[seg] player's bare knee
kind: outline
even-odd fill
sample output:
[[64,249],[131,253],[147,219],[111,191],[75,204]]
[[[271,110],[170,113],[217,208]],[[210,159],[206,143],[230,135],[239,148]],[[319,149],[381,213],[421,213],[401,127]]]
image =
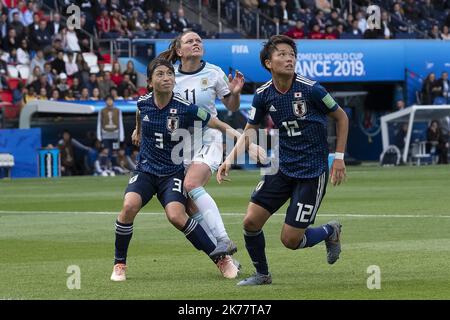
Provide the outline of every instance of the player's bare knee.
[[136,203],[126,201],[123,206],[121,214],[126,217],[128,221],[128,219],[134,219],[140,209],[138,204]]
[[287,236],[282,234],[281,237],[281,241],[285,247],[289,249],[296,250],[298,247],[299,243],[297,239],[292,237]]
[[197,181],[196,181],[189,179],[185,179],[183,185],[184,189],[188,192],[189,192],[197,188],[203,186]]
[[186,222],[186,217],[183,217],[183,215],[177,212],[167,212],[166,215],[170,223],[175,227],[180,230],[183,228]]
[[243,226],[244,230],[251,231],[256,231],[260,230],[260,227],[258,223],[252,219],[247,217],[245,217],[243,222]]

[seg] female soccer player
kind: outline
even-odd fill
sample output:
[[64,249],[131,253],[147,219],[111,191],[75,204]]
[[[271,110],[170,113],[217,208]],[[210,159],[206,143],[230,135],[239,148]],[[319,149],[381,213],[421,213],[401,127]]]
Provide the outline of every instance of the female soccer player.
[[[236,72],[235,78],[228,76],[218,67],[203,60],[204,49],[201,37],[196,32],[188,31],[179,35],[170,45],[168,50],[158,56],[175,63],[181,61],[175,70],[176,80],[175,91],[191,102],[204,109],[213,117],[217,117],[217,110],[215,104],[216,97],[218,97],[230,111],[238,111],[240,104],[240,93],[244,84],[244,77],[240,72]],[[223,149],[222,138],[222,133],[216,129],[208,126],[203,133],[203,141],[193,141],[191,150],[192,158],[184,163],[188,167],[184,183],[184,187],[195,206],[189,204],[189,210],[192,215],[191,217],[202,224],[206,230],[211,232],[213,239],[218,244],[210,256],[218,261],[226,255],[231,255],[237,251],[235,244],[230,240],[223,223],[218,207],[214,200],[206,191],[204,187],[222,162]],[[233,262],[230,256],[225,257],[227,265]],[[138,131],[134,136],[139,137]],[[194,146],[200,146],[195,150]]]
[[289,37],[278,35],[271,37],[260,52],[261,65],[272,74],[272,79],[257,90],[253,100],[251,112],[243,134],[230,154],[218,170],[217,179],[220,184],[227,176],[234,158],[238,155],[241,145],[249,138],[250,130],[256,130],[267,114],[271,116],[272,120],[279,129],[279,169],[276,174],[264,176],[257,186],[251,198],[244,221],[244,237],[247,250],[256,268],[256,274],[238,283],[238,285],[257,285],[270,284],[272,280],[265,255],[265,241],[262,229],[267,220],[289,199],[290,200],[281,234],[281,241],[287,248],[295,250],[313,246],[324,240],[327,248],[327,259],[329,264],[335,263],[341,251],[340,244],[341,224],[335,220],[316,228],[307,227],[314,223],[317,211],[325,193],[328,175],[327,115],[334,119],[337,127],[336,156],[331,169],[331,183],[338,186],[345,178],[344,152],[348,134],[348,119],[345,113],[320,84],[295,73],[297,49],[294,41]]
[[[174,149],[178,144],[178,139],[173,139],[173,135],[182,130],[194,126],[194,121],[200,121],[203,128],[207,125],[211,128],[216,128],[234,137],[240,135],[228,125],[213,117],[204,110],[194,105],[173,91],[175,83],[175,71],[171,63],[163,59],[156,59],[149,64],[147,72],[149,86],[154,90],[150,93],[140,97],[137,104],[138,109],[140,129],[142,133],[137,166],[125,192],[123,207],[116,222],[115,261],[111,281],[126,281],[126,264],[127,252],[133,231],[133,221],[139,210],[149,202],[152,197],[156,194],[166,213],[167,218],[174,226],[185,234],[187,239],[199,250],[203,250],[208,256],[216,247],[204,230],[196,221],[188,217],[186,213],[186,198],[183,192],[184,168],[182,161],[177,162],[173,159]],[[233,279],[237,274],[226,275]]]

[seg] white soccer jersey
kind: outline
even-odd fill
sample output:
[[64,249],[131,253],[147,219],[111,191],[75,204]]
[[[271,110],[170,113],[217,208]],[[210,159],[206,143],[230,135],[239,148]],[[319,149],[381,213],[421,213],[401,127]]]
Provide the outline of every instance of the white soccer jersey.
[[179,70],[179,65],[175,66],[175,71],[176,83],[174,91],[179,93],[183,97],[200,107],[208,111],[212,116],[217,117],[217,110],[215,106],[215,101],[217,97],[220,99],[230,94],[228,77],[224,73],[221,68],[215,65],[202,61],[202,66],[197,72],[183,72]]

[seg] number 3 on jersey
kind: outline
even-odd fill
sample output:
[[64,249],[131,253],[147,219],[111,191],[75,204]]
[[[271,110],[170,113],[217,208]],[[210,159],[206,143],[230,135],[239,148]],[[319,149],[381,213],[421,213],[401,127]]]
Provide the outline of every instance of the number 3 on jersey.
[[286,121],[282,122],[282,124],[285,128],[287,132],[288,136],[297,136],[301,135],[301,131],[299,130],[297,132],[297,129],[299,129],[298,123],[298,122],[294,120],[292,121]]
[[162,149],[164,148],[163,141],[163,134],[161,133],[154,132],[155,136],[156,147]]

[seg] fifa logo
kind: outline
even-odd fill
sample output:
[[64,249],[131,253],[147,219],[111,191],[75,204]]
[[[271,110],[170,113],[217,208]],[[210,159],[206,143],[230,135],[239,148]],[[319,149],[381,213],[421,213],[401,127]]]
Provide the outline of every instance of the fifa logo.
[[368,29],[372,30],[375,29],[381,29],[381,14],[380,7],[376,5],[371,5],[367,7],[366,14],[368,15],[367,22]]

